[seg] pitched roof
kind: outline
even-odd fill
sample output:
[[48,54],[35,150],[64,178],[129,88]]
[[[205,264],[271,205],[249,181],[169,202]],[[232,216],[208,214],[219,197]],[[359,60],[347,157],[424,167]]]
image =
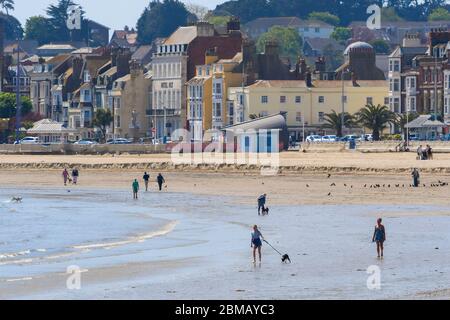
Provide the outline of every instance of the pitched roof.
[[71,56],[68,54],[61,54],[52,58],[45,62],[50,65],[57,66],[69,59]]
[[164,45],[183,44],[188,44],[192,42],[197,36],[197,27],[195,26],[188,26],[186,27],[180,27],[173,33],[164,41]]
[[65,128],[63,123],[58,122],[48,119],[44,119],[37,122],[35,122],[33,127],[26,132],[29,134],[54,134],[68,132],[72,131],[66,128]]
[[69,44],[47,44],[37,48],[37,50],[75,50],[78,49]]
[[[315,80],[317,81],[313,81],[313,86],[316,88],[341,88],[342,86],[342,81],[340,80]],[[385,80],[356,80],[357,86],[358,87],[382,87],[387,88],[389,83]],[[347,87],[355,87],[353,83],[353,81],[344,81],[344,86]]]
[[142,45],[144,46],[140,46],[132,56],[131,59],[134,60],[142,60],[144,59],[151,53],[153,46],[149,45]]
[[333,39],[319,38],[312,38],[306,37],[305,40],[305,44],[308,43],[312,49],[317,50],[323,51],[328,45],[332,45],[336,50],[343,50],[344,46],[340,44],[340,43]]
[[303,80],[258,80],[257,82],[249,86],[249,88],[306,88],[306,82]]
[[435,121],[431,115],[420,115],[418,118],[408,123],[405,127],[408,128],[414,128],[435,127],[443,127],[447,126],[443,122],[436,120]]

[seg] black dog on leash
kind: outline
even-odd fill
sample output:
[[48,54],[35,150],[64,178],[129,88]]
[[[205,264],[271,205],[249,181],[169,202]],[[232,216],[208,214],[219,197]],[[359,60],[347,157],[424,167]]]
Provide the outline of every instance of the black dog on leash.
[[287,263],[287,262],[291,263],[291,262],[290,258],[288,254],[286,254],[282,256],[282,261],[283,263]]
[[269,208],[267,207],[263,207],[262,210],[262,214],[263,216],[268,215],[269,215]]

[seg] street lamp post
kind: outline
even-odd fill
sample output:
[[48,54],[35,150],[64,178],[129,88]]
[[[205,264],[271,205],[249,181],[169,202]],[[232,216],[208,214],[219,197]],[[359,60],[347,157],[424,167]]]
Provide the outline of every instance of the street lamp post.
[[17,61],[16,82],[16,141],[18,144],[20,140],[21,116],[21,107],[20,86],[20,39],[17,39]]

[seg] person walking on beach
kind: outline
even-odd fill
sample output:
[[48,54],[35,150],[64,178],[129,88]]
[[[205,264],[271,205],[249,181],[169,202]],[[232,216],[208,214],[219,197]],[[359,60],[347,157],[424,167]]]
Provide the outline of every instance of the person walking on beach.
[[261,215],[261,210],[264,210],[265,208],[266,201],[267,197],[267,194],[265,194],[261,195],[258,199],[258,215]]
[[150,175],[146,172],[145,171],[143,178],[146,190],[147,193],[148,191],[148,190]]
[[377,221],[377,226],[376,224],[375,229],[373,237],[372,242],[376,242],[377,246],[378,259],[379,258],[385,257],[384,256],[384,243],[386,240],[386,233],[384,225],[382,224],[382,220],[380,217]]
[[63,177],[64,182],[64,186],[67,186],[67,184],[69,177],[69,173],[66,168],[63,171],[62,175]]
[[261,250],[262,246],[262,240],[264,240],[264,238],[262,234],[259,230],[257,225],[253,226],[253,231],[251,235],[251,246],[253,249],[253,259],[254,257],[253,263],[256,264],[256,251],[258,251],[259,257],[259,261],[261,264],[262,258],[262,254]]
[[138,199],[139,185],[138,181],[136,178],[132,184],[133,194],[133,199],[137,200]]
[[79,173],[78,169],[76,168],[75,167],[72,171],[72,175],[73,183],[74,184],[76,185],[78,181]]
[[165,182],[165,180],[161,173],[160,173],[157,178],[158,188],[159,186],[159,191],[162,191],[162,187]]
[[420,181],[420,174],[417,168],[415,168],[411,174],[413,178],[413,185],[416,189],[419,185]]

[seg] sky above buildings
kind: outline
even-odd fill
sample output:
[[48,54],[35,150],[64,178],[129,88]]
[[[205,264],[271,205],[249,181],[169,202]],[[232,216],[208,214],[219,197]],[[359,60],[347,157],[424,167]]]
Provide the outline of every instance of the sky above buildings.
[[[135,27],[137,21],[144,9],[151,0],[76,0],[74,1],[83,6],[87,14],[86,17],[105,25],[112,29],[121,29],[126,25],[131,27]],[[45,15],[45,10],[49,5],[57,2],[57,0],[15,0],[15,10],[12,14],[16,16],[24,25],[27,18],[34,15]],[[190,0],[182,2],[189,3],[199,4],[214,9],[216,5],[226,0]]]

